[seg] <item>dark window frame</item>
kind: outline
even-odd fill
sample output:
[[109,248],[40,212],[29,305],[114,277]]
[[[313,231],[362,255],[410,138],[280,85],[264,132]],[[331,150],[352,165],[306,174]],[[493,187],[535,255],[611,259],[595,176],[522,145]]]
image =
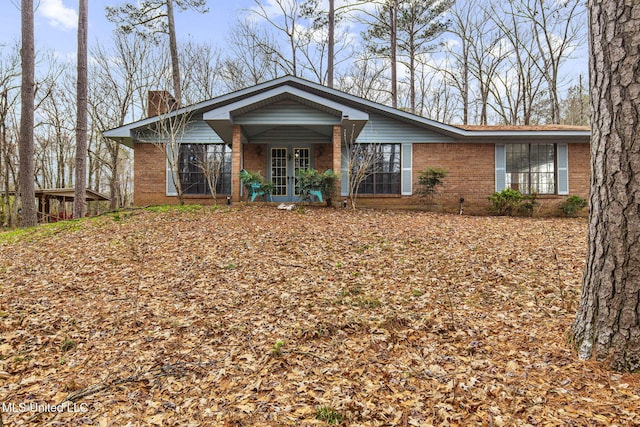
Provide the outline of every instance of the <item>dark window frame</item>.
[[380,143],[368,145],[378,151],[376,164],[373,167],[373,169],[358,187],[358,194],[365,196],[390,195],[401,195],[401,175],[402,169],[401,156],[402,144],[398,143]]
[[205,173],[201,165],[204,160],[204,155],[223,154],[223,159],[220,174],[216,184],[216,194],[222,194],[227,195],[231,194],[231,164],[232,150],[227,144],[219,143],[216,144],[195,143],[191,144],[181,144],[178,162],[178,173],[181,185],[183,195],[210,195],[209,186],[206,179]]

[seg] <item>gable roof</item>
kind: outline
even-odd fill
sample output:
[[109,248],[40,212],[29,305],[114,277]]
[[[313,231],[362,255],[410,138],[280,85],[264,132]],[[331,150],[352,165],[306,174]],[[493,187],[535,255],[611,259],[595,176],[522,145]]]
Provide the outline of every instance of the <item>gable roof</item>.
[[[369,118],[369,114],[361,110],[352,107],[288,85],[274,87],[261,93],[248,96],[204,113],[202,118],[226,141],[230,141],[234,117],[245,114],[249,111],[286,99],[292,99],[302,104],[324,111],[329,115],[335,117],[334,124],[340,124],[353,123],[359,132]],[[267,113],[262,124],[268,123],[271,119]],[[292,124],[285,121],[276,124]],[[298,116],[293,118],[298,120]]]
[[498,138],[516,141],[523,140],[531,140],[533,136],[537,140],[564,138],[563,141],[574,141],[587,142],[590,134],[589,128],[580,128],[502,127],[478,127],[449,125],[362,98],[297,77],[288,75],[270,81],[194,104],[180,108],[163,115],[151,117],[108,130],[103,133],[105,137],[132,147],[135,133],[143,130],[166,118],[184,114],[203,115],[203,119],[225,140],[230,137],[230,128],[235,116],[258,105],[267,105],[282,98],[292,99],[334,115],[341,120],[335,124],[352,122],[360,131],[368,119],[368,115],[375,112],[429,131],[441,134],[460,142],[485,141],[494,141]]

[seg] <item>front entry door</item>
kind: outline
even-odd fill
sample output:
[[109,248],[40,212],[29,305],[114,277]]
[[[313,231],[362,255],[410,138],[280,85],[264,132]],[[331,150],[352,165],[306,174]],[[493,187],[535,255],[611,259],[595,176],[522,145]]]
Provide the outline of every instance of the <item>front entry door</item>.
[[269,154],[268,177],[273,184],[272,198],[274,202],[295,202],[299,201],[299,195],[297,191],[296,178],[298,170],[306,170],[312,168],[312,159],[311,146],[305,145],[274,145],[269,148]]

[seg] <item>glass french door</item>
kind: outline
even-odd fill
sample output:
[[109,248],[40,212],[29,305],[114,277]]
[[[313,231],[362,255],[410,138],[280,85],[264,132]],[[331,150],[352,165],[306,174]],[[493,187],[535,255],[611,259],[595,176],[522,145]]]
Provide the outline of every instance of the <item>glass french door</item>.
[[272,198],[274,202],[294,202],[299,200],[296,178],[299,170],[307,170],[312,168],[312,155],[310,146],[286,145],[288,146],[274,146],[270,147],[269,165],[268,169],[269,173],[268,177],[273,184]]

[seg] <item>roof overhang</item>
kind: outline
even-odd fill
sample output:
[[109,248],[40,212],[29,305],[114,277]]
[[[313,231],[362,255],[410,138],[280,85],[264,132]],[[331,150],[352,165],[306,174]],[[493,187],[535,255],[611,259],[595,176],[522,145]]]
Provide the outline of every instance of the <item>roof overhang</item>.
[[[164,115],[151,117],[113,129],[105,131],[103,135],[107,138],[132,148],[139,132],[155,125],[158,121],[184,114],[203,114],[204,121],[226,142],[231,143],[233,125],[238,124],[242,125],[245,138],[275,126],[301,126],[326,135],[330,125],[340,125],[344,128],[353,129],[357,137],[369,119],[369,113],[383,114],[392,118],[451,138],[451,142],[504,143],[559,141],[573,143],[589,143],[590,130],[570,129],[521,128],[513,127],[474,129],[439,122],[368,100],[293,76],[286,76],[172,111]],[[261,125],[254,114],[251,124],[242,123],[242,114],[267,107],[283,99],[290,99],[326,113],[327,118],[322,124],[314,123],[305,123],[298,113],[277,123],[268,120],[269,113],[264,116],[264,123]]]
[[[233,125],[242,123],[241,115],[250,111],[268,107],[270,105],[283,100],[291,100],[326,113],[327,120],[323,125],[339,125],[343,127],[353,128],[357,136],[369,119],[369,114],[363,111],[290,86],[280,86],[208,111],[203,114],[203,120],[227,143],[232,143]],[[276,126],[316,126],[317,122],[311,120],[307,121],[300,114],[289,118],[280,118]],[[267,114],[262,120],[258,117],[252,120],[251,126],[271,126],[276,125]]]
[[[75,198],[75,192],[74,188],[56,188],[52,189],[36,189],[35,194],[36,198],[51,198],[60,200],[73,201]],[[90,189],[85,189],[85,201],[110,201],[109,197]]]
[[541,130],[462,130],[463,142],[494,142],[519,143],[544,142],[548,141],[559,142],[564,142],[589,143],[591,132],[588,130]]

